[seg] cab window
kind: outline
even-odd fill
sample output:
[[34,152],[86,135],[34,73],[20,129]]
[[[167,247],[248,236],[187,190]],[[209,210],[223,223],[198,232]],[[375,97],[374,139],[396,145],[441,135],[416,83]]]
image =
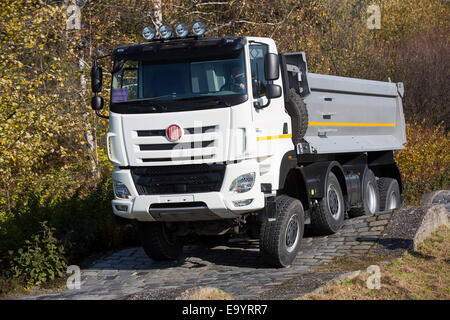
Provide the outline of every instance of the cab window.
[[265,87],[268,82],[265,78],[264,73],[264,58],[268,51],[268,45],[257,45],[250,45],[249,49],[251,66],[252,84],[253,97],[257,98],[265,96]]

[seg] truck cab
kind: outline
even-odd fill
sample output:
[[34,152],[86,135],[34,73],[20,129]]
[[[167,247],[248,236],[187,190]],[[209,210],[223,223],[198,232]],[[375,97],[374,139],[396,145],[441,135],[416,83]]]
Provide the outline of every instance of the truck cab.
[[[265,41],[252,44],[250,39],[235,37],[231,38],[182,40],[177,43],[162,43],[116,49],[114,58],[124,65],[113,77],[110,112],[110,131],[107,136],[108,153],[112,162],[118,168],[114,171],[113,179],[124,184],[132,196],[131,200],[113,200],[114,213],[123,217],[133,217],[142,221],[152,221],[165,220],[177,217],[184,220],[235,218],[245,213],[264,208],[264,194],[261,190],[261,184],[273,182],[274,173],[267,169],[273,161],[272,157],[293,149],[288,130],[278,141],[280,150],[275,150],[278,145],[270,144],[273,150],[263,150],[265,139],[259,143],[258,139],[283,135],[283,123],[289,123],[289,117],[284,111],[282,92],[279,97],[273,98],[267,107],[254,107],[267,103],[264,88],[268,81],[264,78],[264,56],[269,52],[276,53],[274,42],[269,39],[258,39]],[[281,86],[281,79],[273,79],[274,84]],[[176,210],[171,205],[179,206],[183,203],[187,205]],[[280,123],[278,127],[270,125],[270,121]],[[265,172],[261,176],[261,167],[266,167]],[[190,214],[179,214],[188,209]],[[149,47],[153,49],[150,53],[145,50]],[[196,208],[190,208],[194,202]],[[273,186],[274,193],[278,186]]]
[[[108,157],[114,166],[113,177],[114,199],[111,204],[114,214],[122,218],[137,220],[143,247],[151,259],[175,259],[181,254],[183,237],[189,234],[226,239],[232,232],[248,232],[251,236],[260,238],[260,247],[264,260],[271,265],[281,267],[289,265],[296,256],[306,223],[311,223],[319,233],[332,233],[339,230],[346,212],[352,209],[359,214],[374,214],[387,196],[380,197],[379,179],[384,179],[394,197],[395,207],[400,206],[401,178],[392,156],[393,150],[403,148],[404,123],[398,84],[382,85],[375,94],[377,84],[357,82],[363,91],[355,94],[374,100],[372,112],[391,112],[395,130],[374,130],[369,125],[361,143],[372,136],[378,147],[353,146],[352,138],[359,144],[361,133],[327,120],[345,110],[323,111],[328,98],[340,100],[347,95],[354,97],[353,85],[342,91],[326,88],[316,92],[310,86],[304,53],[279,54],[275,43],[271,38],[249,37],[232,37],[212,38],[196,37],[154,40],[147,43],[116,48],[111,55],[113,61],[107,140]],[[101,69],[95,64],[92,71],[93,108],[98,112],[103,103],[97,94],[101,89]],[[318,126],[315,117],[330,125]],[[312,82],[321,82],[312,74]],[[358,120],[356,128],[366,122]]]

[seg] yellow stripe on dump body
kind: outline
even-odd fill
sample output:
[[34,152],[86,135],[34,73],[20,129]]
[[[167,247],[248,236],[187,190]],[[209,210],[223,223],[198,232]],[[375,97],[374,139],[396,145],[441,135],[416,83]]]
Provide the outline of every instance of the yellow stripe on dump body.
[[393,127],[397,124],[393,123],[355,123],[335,122],[308,122],[308,125],[315,126],[345,126],[366,127]]
[[[393,123],[356,123],[334,122],[308,122],[308,125],[313,126],[344,126],[365,127],[393,127],[397,124]],[[281,135],[278,135],[261,137],[257,137],[257,141],[275,140],[276,139],[288,138],[292,137],[292,134],[285,134]]]
[[257,141],[261,141],[270,140],[286,138],[291,138],[292,136],[292,134],[284,134],[282,135],[267,136],[263,137],[257,137]]

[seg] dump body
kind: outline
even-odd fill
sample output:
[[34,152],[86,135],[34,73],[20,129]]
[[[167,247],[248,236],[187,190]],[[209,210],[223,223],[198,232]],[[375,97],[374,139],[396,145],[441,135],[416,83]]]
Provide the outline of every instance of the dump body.
[[401,150],[406,141],[405,124],[403,113],[401,96],[403,92],[402,84],[387,82],[365,80],[309,73],[307,76],[311,94],[304,99],[307,106],[309,121],[305,139],[319,154],[330,153],[380,151],[387,150]]

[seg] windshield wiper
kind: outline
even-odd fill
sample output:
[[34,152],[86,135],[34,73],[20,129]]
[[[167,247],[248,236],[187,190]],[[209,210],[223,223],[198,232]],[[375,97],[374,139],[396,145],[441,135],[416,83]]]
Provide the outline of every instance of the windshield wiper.
[[190,101],[194,102],[197,101],[203,103],[210,103],[212,102],[216,104],[216,105],[220,103],[224,104],[225,106],[229,107],[231,106],[228,102],[221,98],[216,96],[193,96],[195,97],[190,97],[178,99],[175,101]]
[[129,109],[133,110],[133,108],[139,108],[146,107],[146,112],[156,112],[167,111],[167,107],[164,105],[160,103],[145,99],[147,100],[139,100],[122,102],[121,104],[126,105]]
[[141,101],[144,101],[151,100],[151,101],[160,99],[161,98],[169,97],[174,98],[176,98],[176,95],[172,94],[166,94],[168,95],[163,95],[154,97],[146,98]]

